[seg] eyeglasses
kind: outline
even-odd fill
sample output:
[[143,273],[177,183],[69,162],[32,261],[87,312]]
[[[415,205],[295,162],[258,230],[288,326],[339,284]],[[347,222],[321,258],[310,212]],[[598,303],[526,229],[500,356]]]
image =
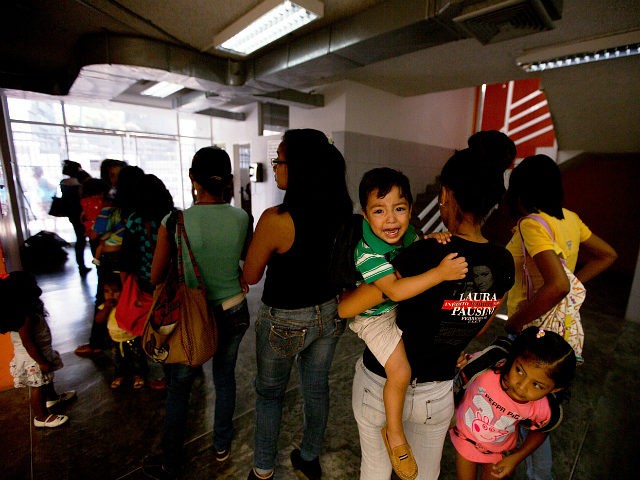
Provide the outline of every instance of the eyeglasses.
[[280,164],[285,164],[288,162],[278,159],[280,158],[272,158],[270,161],[272,167],[276,168],[275,167]]

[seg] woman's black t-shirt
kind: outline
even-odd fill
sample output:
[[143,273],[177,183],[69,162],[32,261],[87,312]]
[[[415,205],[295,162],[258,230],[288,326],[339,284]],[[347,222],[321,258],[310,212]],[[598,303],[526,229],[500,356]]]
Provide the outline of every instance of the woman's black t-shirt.
[[[469,270],[464,280],[443,282],[417,296],[399,303],[397,310],[397,324],[403,333],[402,337],[412,372],[412,378],[417,379],[418,383],[453,379],[458,356],[483,327],[495,312],[505,294],[514,283],[514,264],[511,254],[503,247],[489,243],[476,243],[454,236],[448,244],[440,244],[435,239],[420,240],[406,249],[391,262],[402,277],[415,276],[437,266],[447,254],[455,252],[467,259]],[[364,354],[364,365],[378,375],[385,376],[384,369],[367,348]]]

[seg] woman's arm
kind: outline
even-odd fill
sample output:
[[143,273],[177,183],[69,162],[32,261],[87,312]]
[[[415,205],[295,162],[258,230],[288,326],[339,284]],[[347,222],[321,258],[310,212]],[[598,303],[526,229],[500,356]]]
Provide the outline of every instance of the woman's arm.
[[171,245],[168,231],[166,230],[165,226],[161,225],[158,231],[157,239],[153,257],[150,275],[150,281],[153,286],[157,285],[163,281],[166,276],[171,257]]
[[588,258],[585,264],[579,270],[575,272],[576,277],[583,283],[588,281],[595,277],[611,266],[618,257],[617,253],[612,246],[593,233],[588,239],[580,244],[580,248],[587,249]]
[[295,230],[291,216],[287,213],[279,213],[276,207],[272,207],[264,212],[259,220],[247,252],[243,268],[243,276],[246,282],[250,285],[258,283],[261,279],[266,268],[267,263],[274,252],[283,253],[287,251],[293,244],[295,236]]
[[503,296],[500,300],[499,304],[496,306],[493,313],[479,332],[477,333],[476,338],[478,338],[482,336],[487,330],[494,320],[506,296]]
[[545,250],[535,255],[533,259],[543,278],[543,284],[529,301],[523,304],[518,308],[517,312],[510,316],[505,326],[508,332],[518,333],[522,330],[523,326],[533,321],[550,310],[562,300],[570,292],[570,283],[559,257],[553,250]]

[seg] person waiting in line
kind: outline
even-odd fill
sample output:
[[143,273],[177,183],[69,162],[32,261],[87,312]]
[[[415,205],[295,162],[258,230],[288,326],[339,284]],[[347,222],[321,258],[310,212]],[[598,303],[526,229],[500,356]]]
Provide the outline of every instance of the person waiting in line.
[[147,358],[141,346],[141,339],[125,331],[118,325],[115,314],[117,304],[121,294],[122,286],[119,275],[112,273],[108,273],[103,280],[103,304],[99,305],[95,318],[95,322],[106,324],[110,337],[113,342],[114,377],[109,387],[115,390],[120,389],[126,378],[131,378],[133,390],[139,390],[144,387],[147,370]]
[[329,412],[329,391],[328,376],[337,343],[345,328],[345,320],[337,318],[337,288],[330,283],[328,267],[332,243],[340,224],[351,216],[353,206],[346,186],[344,157],[322,132],[311,129],[296,129],[285,132],[272,164],[277,187],[286,191],[282,204],[267,209],[259,219],[243,270],[244,279],[250,284],[257,284],[266,272],[262,301],[256,325],[256,343],[257,373],[255,381],[256,399],[254,458],[249,480],[274,478],[283,404],[291,369],[295,361],[299,372],[304,418],[303,438],[300,447],[293,450],[290,457],[294,469],[309,479],[316,480],[321,477],[320,455]]
[[[499,159],[470,149],[457,151],[445,164],[440,175],[439,209],[443,223],[452,235],[450,243],[439,243],[438,238],[419,240],[403,250],[391,263],[402,277],[414,276],[435,267],[448,255],[454,252],[468,260],[469,269],[464,280],[443,282],[410,299],[399,302],[397,309],[397,324],[401,331],[412,379],[405,398],[404,430],[418,464],[418,480],[436,480],[439,476],[443,447],[454,410],[452,386],[460,354],[473,338],[483,333],[493,319],[505,294],[512,287],[514,274],[513,258],[504,247],[489,242],[482,233],[482,225],[487,215],[500,200],[505,190],[503,181],[504,165]],[[386,380],[384,368],[367,348],[356,364],[352,393],[352,405],[359,432],[361,451],[361,480],[389,480],[392,468],[380,431],[386,420],[382,392]],[[339,316],[350,317],[383,301],[382,291],[375,286],[363,284],[340,299]],[[473,285],[473,268],[477,265],[487,266],[491,271],[492,284],[488,291],[465,291],[469,284]]]
[[57,395],[54,385],[54,372],[62,368],[63,364],[59,353],[52,348],[52,334],[46,319],[47,313],[41,298],[42,291],[32,273],[15,271],[8,274],[0,275],[0,334],[9,332],[14,351],[14,356],[10,363],[10,372],[14,379],[15,388],[28,387],[34,426],[40,428],[55,428],[67,422],[69,418],[67,415],[52,413],[52,409],[65,403],[74,398],[77,394],[72,390]]
[[82,184],[92,176],[85,171],[79,163],[69,160],[63,160],[62,174],[66,176],[60,183],[61,194],[67,213],[68,218],[73,228],[76,237],[76,241],[74,247],[76,261],[80,275],[85,276],[91,269],[85,265],[84,256],[86,241],[85,229],[81,218],[82,208],[80,202]]
[[[576,370],[576,356],[571,346],[557,333],[531,326],[515,338],[505,362],[493,368],[489,368],[470,381],[456,410],[455,423],[450,432],[450,438],[456,450],[457,480],[476,480],[479,468],[483,480],[510,478],[519,464],[545,440],[549,429],[556,428],[558,424],[554,419],[548,395],[557,393],[569,387]],[[518,427],[526,428],[529,433],[524,441],[518,442]]]
[[[159,229],[162,219],[174,209],[173,197],[161,179],[152,174],[146,174],[135,181],[132,188],[127,187],[127,175],[125,169],[124,182],[117,195],[117,203],[121,205],[125,227],[123,242],[121,269],[123,283],[127,274],[134,274],[136,283],[142,291],[153,294],[154,288],[150,280],[151,267]],[[160,390],[165,388],[164,374],[160,365],[150,360],[149,365],[149,379],[147,383],[150,388]]]
[[414,277],[398,278],[390,261],[405,247],[418,240],[419,236],[410,224],[411,210],[413,202],[408,178],[399,171],[384,167],[370,170],[364,174],[359,187],[359,194],[363,217],[363,237],[358,244],[354,253],[356,267],[366,283],[376,285],[389,299],[357,316],[349,325],[367,345],[376,358],[385,368],[387,379],[383,391],[387,423],[381,431],[395,473],[403,480],[413,480],[417,475],[418,470],[413,454],[404,434],[402,420],[405,393],[409,384],[411,374],[401,337],[402,333],[397,326],[395,320],[397,301],[407,299],[432,287],[443,281],[464,279],[468,266],[463,258],[455,258],[456,254],[450,254],[436,267]]
[[[523,275],[519,275],[509,293],[507,307],[508,320],[505,326],[509,333],[515,334],[557,305],[570,291],[569,280],[560,259],[565,261],[568,269],[584,284],[611,266],[617,258],[617,253],[606,241],[591,232],[576,213],[563,207],[563,192],[561,172],[554,160],[544,154],[526,157],[512,172],[505,200],[512,218],[518,220],[532,213],[539,216],[547,223],[553,235],[553,239],[540,222],[532,218],[524,218],[514,232],[507,246],[514,259],[517,271],[522,271],[525,260],[534,289],[527,301],[527,283]],[[552,480],[552,450],[549,436],[542,445],[526,459],[527,475],[530,480]],[[586,261],[576,270],[579,251],[587,252]],[[522,247],[523,243],[528,254],[526,259]]]
[[[98,282],[97,281],[96,303],[90,336],[89,343],[78,346],[75,350],[75,354],[82,357],[88,357],[100,354],[106,349],[111,348],[111,339],[108,332],[106,323],[99,323],[95,321],[96,307],[105,301],[102,295],[104,291],[103,280],[108,273],[120,273],[121,266],[120,251],[122,247],[125,230],[125,226],[122,219],[122,209],[115,200],[111,200],[105,195],[102,208],[94,223],[90,237],[94,238],[99,237],[99,245],[95,252],[99,257],[99,261],[96,261]],[[124,168],[116,168],[118,181],[122,183],[122,197],[134,196],[137,190],[140,178],[144,176],[143,170],[135,166],[128,166]]]
[[[213,378],[216,395],[213,428],[213,457],[218,463],[229,459],[233,435],[233,420],[236,398],[235,368],[240,344],[250,323],[249,312],[245,295],[247,290],[241,281],[240,263],[249,241],[252,228],[246,212],[229,204],[233,182],[230,158],[224,150],[216,147],[206,147],[196,151],[189,171],[194,193],[194,205],[184,211],[184,226],[199,270],[206,288],[209,308],[213,310],[218,330],[218,346],[212,361]],[[180,364],[164,364],[167,392],[161,447],[162,453],[147,455],[143,461],[143,471],[148,477],[162,480],[176,478],[183,462],[190,392],[195,378],[202,369]],[[175,233],[167,230],[168,215],[160,227],[150,275],[151,284],[156,285],[165,278],[171,257],[171,245],[176,243]],[[193,269],[188,266],[189,256],[184,245],[185,275],[187,285],[195,287],[197,283]]]

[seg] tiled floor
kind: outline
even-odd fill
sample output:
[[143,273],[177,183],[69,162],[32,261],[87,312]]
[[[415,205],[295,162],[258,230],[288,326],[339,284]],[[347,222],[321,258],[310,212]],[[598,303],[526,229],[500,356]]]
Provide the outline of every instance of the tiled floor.
[[[87,359],[74,356],[73,348],[88,339],[96,282],[95,271],[82,280],[70,258],[63,273],[39,276],[44,293],[43,299],[49,312],[55,347],[61,352],[65,367],[55,375],[57,390],[76,389],[79,397],[65,409],[71,420],[59,429],[33,429],[28,405],[28,392],[24,389],[0,391],[0,464],[0,478],[49,480],[66,479],[146,479],[140,468],[142,456],[158,447],[165,393],[146,389],[134,392],[129,387],[117,392],[109,390],[112,368],[109,356]],[[556,480],[636,479],[640,465],[634,439],[635,430],[639,424],[640,360],[639,354],[640,325],[622,320],[630,281],[610,273],[587,287],[589,292],[583,313],[587,341],[584,352],[587,363],[579,371],[566,412],[566,420],[552,435],[555,457],[554,469]],[[183,474],[184,479],[245,479],[251,464],[254,393],[252,385],[255,369],[254,334],[250,328],[241,346],[237,370],[238,384],[238,402],[235,420],[237,430],[230,461],[219,467],[210,454],[214,396],[209,363],[193,389],[189,424],[188,463]],[[348,331],[339,343],[331,374],[331,414],[321,461],[325,480],[352,480],[358,478],[360,449],[350,403],[353,367],[363,348],[361,341]],[[288,457],[291,450],[301,438],[301,408],[294,374],[287,396],[287,406],[284,413],[276,480],[295,479]],[[441,479],[455,479],[452,447],[446,442]],[[486,344],[502,331],[497,321],[484,338],[475,341],[471,348]],[[256,285],[248,295],[252,314],[257,310],[262,289]],[[525,478],[520,468],[516,478]]]

